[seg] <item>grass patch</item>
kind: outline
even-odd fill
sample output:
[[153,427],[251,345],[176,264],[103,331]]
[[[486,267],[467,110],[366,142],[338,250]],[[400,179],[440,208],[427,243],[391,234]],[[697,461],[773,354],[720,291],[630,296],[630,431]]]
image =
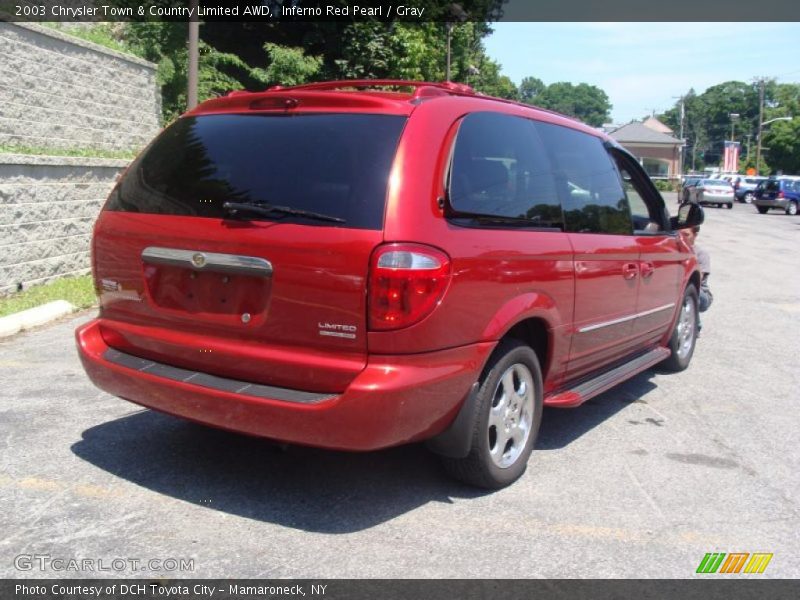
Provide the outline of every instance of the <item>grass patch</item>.
[[0,317],[5,316],[54,301],[64,299],[79,308],[85,308],[95,304],[96,298],[91,275],[73,276],[61,278],[45,284],[33,287],[0,299]]
[[42,22],[40,24],[70,36],[85,40],[115,51],[136,57],[136,53],[115,35],[115,24],[109,23],[100,23],[79,27],[65,27],[59,22]]
[[30,155],[45,156],[79,157],[90,158],[129,159],[134,159],[139,152],[135,150],[113,150],[115,151],[87,148],[57,148],[33,146],[26,146],[10,144],[0,144],[0,154],[7,153]]

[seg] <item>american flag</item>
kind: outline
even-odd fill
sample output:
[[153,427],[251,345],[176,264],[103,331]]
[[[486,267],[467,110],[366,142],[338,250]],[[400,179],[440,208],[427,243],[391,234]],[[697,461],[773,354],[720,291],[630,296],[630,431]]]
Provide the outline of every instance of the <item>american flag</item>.
[[723,171],[734,173],[738,171],[739,154],[740,146],[739,142],[725,141],[724,146],[724,160]]

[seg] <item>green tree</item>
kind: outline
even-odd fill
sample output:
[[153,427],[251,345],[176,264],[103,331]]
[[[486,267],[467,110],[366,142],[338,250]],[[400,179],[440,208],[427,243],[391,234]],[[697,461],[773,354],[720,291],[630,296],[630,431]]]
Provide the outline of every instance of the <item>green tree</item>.
[[769,130],[765,132],[763,138],[764,144],[768,149],[765,153],[768,158],[773,169],[788,174],[800,173],[800,118],[795,118],[791,121],[774,123],[770,125]]
[[[735,140],[741,143],[743,148],[743,165],[754,166],[759,114],[759,84],[755,82],[728,81],[711,87],[698,96],[692,89],[684,97],[684,137],[688,141],[686,167],[700,169],[706,166],[719,166],[723,156],[724,141],[731,138],[732,131],[732,113],[739,115],[733,125]],[[785,116],[800,115],[800,84],[779,84],[771,80],[764,85],[764,120]],[[762,172],[764,172],[764,158],[768,159],[773,167],[785,170],[792,165],[792,148],[790,135],[785,128],[774,128],[783,123],[776,123],[763,132],[764,146],[770,148],[762,154]],[[680,99],[673,107],[659,117],[677,133],[680,127]],[[773,156],[772,143],[775,139],[775,153]],[[750,156],[745,155],[749,142]]]
[[610,111],[612,107],[605,92],[598,87],[584,83],[576,85],[566,82],[559,82],[548,85],[543,91],[538,94],[536,99],[538,106],[577,118],[592,126],[598,127],[608,121]]
[[519,97],[521,101],[530,104],[536,104],[538,96],[544,91],[546,87],[542,80],[535,77],[524,77],[519,87]]
[[322,64],[322,58],[318,56],[306,56],[302,48],[288,47],[266,42],[264,49],[270,62],[266,69],[253,69],[250,74],[268,85],[276,84],[285,85],[296,85],[307,82],[318,73]]
[[[199,70],[199,100],[235,89],[258,90],[273,84],[289,85],[325,79],[382,78],[442,81],[445,77],[447,27],[443,20],[452,18],[452,80],[467,83],[480,92],[513,99],[517,97],[517,88],[502,72],[500,66],[486,55],[482,40],[492,31],[489,22],[502,16],[503,0],[461,0],[458,4],[421,0],[416,7],[426,9],[425,15],[433,20],[425,22],[346,21],[324,22],[201,22],[201,50]],[[165,120],[171,120],[185,109],[187,74],[187,23],[146,22],[126,24],[122,40],[137,54],[158,64]],[[116,5],[137,6],[136,0],[108,0]],[[283,0],[264,0],[277,11]],[[153,0],[153,4],[174,5],[174,0]],[[331,0],[331,4],[346,5],[346,0]]]

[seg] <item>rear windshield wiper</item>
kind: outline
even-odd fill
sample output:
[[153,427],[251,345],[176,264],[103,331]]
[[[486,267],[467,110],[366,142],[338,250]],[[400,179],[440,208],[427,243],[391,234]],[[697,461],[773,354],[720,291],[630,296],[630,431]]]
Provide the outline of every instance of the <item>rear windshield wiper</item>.
[[346,223],[346,220],[341,218],[314,212],[282,206],[273,205],[266,203],[250,203],[224,202],[222,207],[233,215],[235,215],[240,212],[246,212],[258,214],[266,216],[271,216],[277,213],[296,216],[300,216],[312,219],[341,223]]

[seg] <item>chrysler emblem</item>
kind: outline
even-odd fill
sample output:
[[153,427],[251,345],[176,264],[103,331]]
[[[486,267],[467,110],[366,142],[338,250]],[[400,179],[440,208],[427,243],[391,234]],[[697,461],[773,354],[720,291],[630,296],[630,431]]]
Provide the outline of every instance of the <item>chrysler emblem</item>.
[[197,252],[193,255],[191,260],[193,265],[198,268],[204,267],[206,263],[206,256],[202,253]]

